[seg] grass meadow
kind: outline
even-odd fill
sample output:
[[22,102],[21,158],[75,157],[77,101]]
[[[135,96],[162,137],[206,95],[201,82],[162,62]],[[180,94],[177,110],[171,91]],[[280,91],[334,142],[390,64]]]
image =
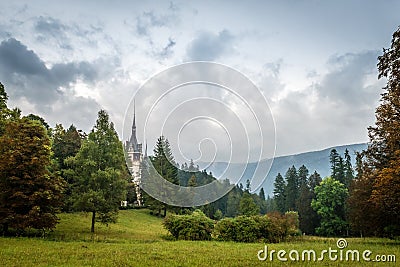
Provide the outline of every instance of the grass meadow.
[[[396,262],[352,261],[339,260],[331,261],[326,253],[323,261],[291,261],[288,257],[288,253],[292,250],[302,251],[308,249],[317,251],[317,258],[322,250],[337,249],[335,238],[306,237],[298,237],[290,241],[274,244],[221,242],[215,241],[171,241],[162,224],[162,219],[149,215],[148,210],[124,210],[120,212],[118,223],[107,226],[96,223],[96,232],[93,236],[90,232],[90,216],[84,213],[60,214],[60,223],[54,231],[44,238],[36,237],[22,237],[18,238],[0,237],[0,266],[153,266],[296,266],[397,266]],[[373,253],[369,256],[372,260],[377,255],[394,255],[400,258],[400,242],[381,238],[347,238],[348,246],[342,250],[360,250],[360,258],[363,250],[369,250]],[[286,250],[287,263],[277,260],[275,252],[272,262],[269,258],[264,261],[260,261],[257,256],[258,251],[264,249],[265,244],[271,250]]]

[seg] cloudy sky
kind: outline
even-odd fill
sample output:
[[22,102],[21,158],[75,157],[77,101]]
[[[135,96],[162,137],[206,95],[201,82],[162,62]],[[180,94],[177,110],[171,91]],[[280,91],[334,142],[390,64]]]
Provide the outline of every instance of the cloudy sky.
[[[129,105],[132,97],[141,85],[155,74],[175,65],[192,61],[213,61],[236,69],[254,82],[268,102],[276,125],[276,156],[326,148],[331,146],[369,141],[366,128],[374,123],[374,113],[384,81],[377,81],[376,60],[383,48],[389,46],[392,34],[400,24],[400,1],[236,1],[112,1],[8,1],[0,0],[0,81],[4,84],[9,95],[9,107],[18,106],[24,114],[35,113],[45,118],[51,126],[61,122],[67,128],[71,123],[88,132],[93,127],[99,109],[107,109],[121,138],[127,135],[124,125],[125,120],[132,120]],[[197,158],[198,144],[206,135],[197,136],[199,131],[188,131],[185,143],[179,145],[187,148],[185,158]],[[142,128],[147,115],[140,112],[143,104],[140,99],[136,101],[137,125]],[[225,99],[230,107],[235,103],[216,91],[206,96],[221,101]],[[250,104],[257,105],[260,96],[242,93]],[[139,134],[139,140],[147,139],[151,149],[155,132],[146,136]],[[173,121],[179,121],[181,114],[192,114],[187,106],[185,111],[174,113]],[[229,128],[239,123],[234,119],[226,119],[223,123]],[[265,134],[265,143],[273,139],[273,135]],[[206,103],[195,107],[210,110]],[[203,129],[213,129],[210,125],[202,125]],[[229,147],[221,144],[220,152]],[[151,95],[153,91],[149,90],[145,93]],[[177,144],[172,143],[175,152]]]

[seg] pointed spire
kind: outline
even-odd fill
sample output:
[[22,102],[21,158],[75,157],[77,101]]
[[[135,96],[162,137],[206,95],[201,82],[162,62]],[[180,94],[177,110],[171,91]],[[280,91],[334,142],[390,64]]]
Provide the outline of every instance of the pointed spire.
[[147,158],[147,141],[146,139],[145,147],[145,151],[144,158]]
[[134,101],[134,112],[132,128],[132,132],[130,140],[130,144],[131,144],[135,152],[138,148],[137,147],[138,145],[136,135],[136,128],[135,115],[136,117],[135,108],[135,98]]
[[135,117],[136,113],[135,108],[135,98],[134,101],[134,115],[133,120],[132,129],[136,129]]

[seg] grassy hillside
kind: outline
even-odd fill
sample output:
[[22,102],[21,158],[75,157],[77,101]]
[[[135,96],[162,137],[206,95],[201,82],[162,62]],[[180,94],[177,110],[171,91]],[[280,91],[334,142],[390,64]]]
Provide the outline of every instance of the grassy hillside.
[[[90,232],[90,216],[81,213],[73,214],[62,214],[60,223],[55,231],[47,238],[0,238],[0,266],[154,266],[271,266],[271,261],[258,261],[257,252],[264,248],[264,244],[258,243],[251,244],[224,242],[167,241],[162,237],[167,234],[161,224],[161,219],[149,215],[147,210],[130,210],[121,212],[119,222],[108,227],[97,225],[96,234],[92,236]],[[276,250],[284,249],[288,251],[295,249],[300,251],[304,249],[312,249],[319,251],[330,248],[337,249],[335,239],[308,237],[301,237],[297,240],[278,244],[268,244],[268,248]],[[398,242],[382,239],[362,239],[348,238],[348,249],[371,250],[374,254],[391,254],[400,255],[400,247]],[[335,262],[326,260],[322,262],[310,262],[315,266],[358,266],[362,265],[373,266],[396,266],[395,263],[353,262]],[[309,262],[292,262],[282,263],[276,260],[272,262],[274,266],[293,264],[299,266],[311,266]]]

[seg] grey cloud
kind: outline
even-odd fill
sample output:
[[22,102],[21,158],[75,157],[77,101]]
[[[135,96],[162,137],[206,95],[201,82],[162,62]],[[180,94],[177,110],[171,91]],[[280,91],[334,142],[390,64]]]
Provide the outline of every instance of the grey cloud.
[[272,104],[277,127],[278,150],[280,155],[292,153],[290,149],[292,143],[296,142],[297,150],[304,151],[342,144],[347,144],[367,141],[367,127],[374,122],[374,110],[377,105],[383,82],[377,80],[376,62],[377,52],[373,51],[364,52],[333,56],[328,62],[330,69],[328,73],[322,76],[320,81],[299,92],[291,92],[284,98]]
[[208,32],[204,32],[197,36],[189,45],[187,49],[187,55],[189,58],[189,60],[209,60],[211,61],[216,59],[227,52],[228,52],[234,48],[232,48],[234,37],[228,30],[225,29],[217,34],[212,33]]
[[148,35],[149,31],[150,28],[155,27],[161,27],[167,25],[173,20],[173,16],[169,15],[158,15],[153,11],[149,11],[147,12],[143,12],[142,15],[137,17],[136,22],[136,30],[139,35]]
[[378,51],[366,51],[368,52],[357,53],[350,53],[342,55],[338,55],[332,56],[328,62],[331,69],[331,72],[327,74],[317,86],[317,90],[320,97],[324,97],[334,102],[344,102],[345,104],[370,105],[376,103],[376,88],[366,85],[365,80],[368,75],[376,75],[376,68],[378,53]]
[[42,33],[54,36],[54,37],[63,36],[64,32],[67,28],[67,26],[66,26],[59,21],[51,17],[46,17],[40,16],[36,22],[35,25],[35,30]]
[[88,62],[77,62],[57,64],[50,68],[47,68],[44,62],[31,50],[30,50],[18,40],[11,38],[0,43],[0,79],[10,88],[9,92],[10,98],[23,98],[35,106],[38,111],[42,111],[51,112],[54,103],[58,101],[65,102],[66,94],[65,90],[69,90],[70,84],[76,82],[79,77],[88,82],[94,82],[99,78],[96,66]]
[[35,75],[37,74],[45,76],[49,76],[48,70],[45,65],[36,54],[32,51],[27,49],[27,47],[17,40],[12,38],[5,41],[1,42],[0,46],[0,50],[1,68],[3,68],[3,71],[9,74],[16,73],[27,75]]

